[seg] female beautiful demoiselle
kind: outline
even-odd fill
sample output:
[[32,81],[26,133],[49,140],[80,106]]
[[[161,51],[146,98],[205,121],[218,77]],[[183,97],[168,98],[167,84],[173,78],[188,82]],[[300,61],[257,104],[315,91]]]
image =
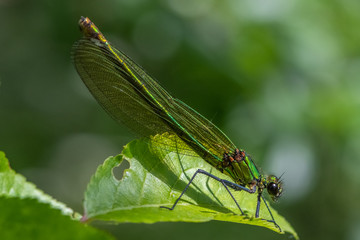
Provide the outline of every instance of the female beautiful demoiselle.
[[282,184],[279,177],[262,175],[251,158],[244,150],[237,148],[223,132],[207,119],[181,101],[171,96],[152,78],[138,65],[123,53],[115,49],[93,23],[87,18],[81,17],[79,24],[84,36],[74,44],[72,54],[74,64],[80,76],[92,94],[106,111],[110,115],[116,120],[124,124],[136,133],[147,136],[168,132],[178,136],[207,162],[232,178],[234,182],[221,179],[206,171],[198,169],[171,208],[162,207],[173,210],[197,174],[202,174],[221,182],[234,201],[241,213],[244,214],[241,208],[229,189],[230,188],[236,191],[245,191],[252,194],[257,193],[257,204],[255,218],[259,217],[261,199],[265,204],[272,219],[268,220],[281,230],[277,224],[263,195],[265,188],[274,201],[282,194]]

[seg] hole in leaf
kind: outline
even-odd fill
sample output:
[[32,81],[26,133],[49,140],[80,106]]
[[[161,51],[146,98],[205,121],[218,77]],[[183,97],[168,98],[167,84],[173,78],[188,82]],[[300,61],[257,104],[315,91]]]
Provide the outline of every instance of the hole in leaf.
[[118,166],[113,168],[112,171],[114,176],[117,180],[121,180],[123,176],[125,170],[131,167],[130,166],[130,165],[128,161],[124,160],[123,160],[121,164]]

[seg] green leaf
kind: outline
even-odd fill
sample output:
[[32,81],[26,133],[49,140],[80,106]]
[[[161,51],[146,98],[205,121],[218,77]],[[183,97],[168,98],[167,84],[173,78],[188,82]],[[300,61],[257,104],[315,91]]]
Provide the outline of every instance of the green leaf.
[[37,188],[34,184],[27,182],[25,178],[11,169],[4,153],[0,151],[0,204],[1,208],[0,215],[0,224],[1,228],[0,235],[0,239],[35,239],[40,240],[45,239],[95,239],[113,239],[110,235],[78,221],[81,216],[66,206],[62,203],[57,201]]
[[[229,177],[221,173],[198,156],[175,136],[165,134],[151,139],[144,139],[132,141],[124,147],[122,154],[105,160],[104,164],[99,167],[89,183],[85,196],[84,206],[85,210],[84,220],[102,220],[118,222],[150,223],[170,221],[195,222],[203,222],[214,220],[234,222],[255,225],[265,227],[277,232],[280,231],[274,224],[262,219],[272,219],[263,203],[260,210],[260,218],[254,218],[257,199],[256,194],[250,194],[243,191],[231,191],[246,215],[241,215],[234,202],[225,189],[220,183],[204,175],[198,175],[173,211],[161,208],[160,206],[172,206],[197,169],[202,169],[224,179],[231,181]],[[283,231],[291,233],[297,239],[297,234],[286,220],[271,208],[274,218]],[[121,180],[117,180],[113,173],[113,169],[118,166],[125,158],[130,164],[130,168],[125,170]]]
[[67,207],[62,203],[57,201],[50,196],[46,194],[42,191],[36,188],[34,184],[26,181],[25,177],[17,173],[11,169],[8,161],[6,157],[4,152],[0,151],[0,196],[24,198],[35,198],[40,202],[49,204],[54,208],[61,210],[62,214],[72,216],[79,219],[81,217],[80,214],[76,213],[71,209]]
[[50,239],[54,240],[75,239],[93,240],[102,239],[114,239],[108,234],[86,225],[78,221],[73,220],[68,216],[62,215],[58,209],[53,209],[50,205],[38,202],[36,199],[24,198],[26,199],[14,198],[9,198],[2,196],[4,197],[0,197],[0,206],[7,206],[5,207],[1,207],[0,218],[0,224],[1,228],[0,235],[0,239],[27,239],[46,240]]

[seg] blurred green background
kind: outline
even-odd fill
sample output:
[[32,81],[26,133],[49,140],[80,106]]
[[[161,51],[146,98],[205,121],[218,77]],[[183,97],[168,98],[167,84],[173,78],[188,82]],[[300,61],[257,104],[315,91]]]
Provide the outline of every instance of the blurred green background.
[[[111,119],[92,98],[75,71],[70,58],[72,43],[81,37],[77,23],[81,15],[89,17],[116,47],[122,50],[142,66],[176,97],[181,99],[218,125],[238,146],[247,150],[266,173],[281,175],[284,171],[285,191],[281,200],[273,205],[291,223],[302,239],[360,239],[359,199],[360,173],[360,1],[354,0],[335,1],[266,0],[158,0],[50,1],[0,0],[0,83],[0,149],[6,152],[13,168],[24,175],[46,192],[81,213],[83,193],[91,176],[106,157],[120,153],[124,144],[134,139],[134,135]],[[119,239],[237,239],[285,239],[289,238],[258,227],[219,222],[197,224],[185,223],[131,224],[111,225],[100,222],[96,225],[111,232]]]

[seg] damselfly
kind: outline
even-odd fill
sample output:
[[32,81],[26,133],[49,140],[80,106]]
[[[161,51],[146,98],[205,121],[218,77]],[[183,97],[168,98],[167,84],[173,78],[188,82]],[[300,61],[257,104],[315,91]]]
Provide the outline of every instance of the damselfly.
[[272,175],[268,176],[261,174],[253,161],[245,151],[236,147],[226,135],[210,121],[181,101],[171,96],[151,77],[138,65],[123,53],[114,48],[94,24],[87,18],[81,17],[79,25],[84,37],[74,44],[72,54],[74,64],[80,76],[92,94],[108,114],[137,133],[146,136],[154,135],[169,132],[178,136],[207,162],[232,178],[234,182],[221,179],[201,169],[197,170],[172,207],[162,207],[173,210],[194,179],[199,174],[203,174],[220,182],[225,188],[242,214],[244,213],[229,188],[238,191],[245,191],[252,194],[257,193],[257,204],[255,218],[259,218],[260,205],[262,200],[270,213],[271,219],[266,221],[272,222],[281,230],[277,224],[263,195],[265,188],[274,201],[282,194],[282,183],[280,179]]

